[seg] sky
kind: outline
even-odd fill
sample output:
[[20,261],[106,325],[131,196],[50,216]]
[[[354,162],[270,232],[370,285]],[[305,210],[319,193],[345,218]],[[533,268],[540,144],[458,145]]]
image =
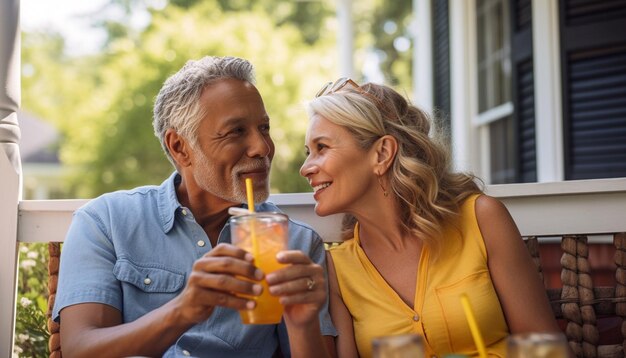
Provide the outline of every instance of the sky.
[[[95,52],[105,39],[104,31],[92,27],[93,16],[91,14],[101,11],[108,0],[21,0],[20,8],[21,14],[21,27],[23,31],[45,31],[54,30],[59,32],[66,38],[67,53],[78,55]],[[140,14],[148,14],[144,11],[134,18],[133,22],[140,24],[147,19]]]
[[68,52],[74,54],[81,54],[95,51],[104,38],[104,35],[101,30],[91,28],[89,14],[96,11],[102,7],[107,0],[21,0],[20,7],[21,14],[20,18],[22,30],[27,32],[56,30],[62,34],[66,39]]

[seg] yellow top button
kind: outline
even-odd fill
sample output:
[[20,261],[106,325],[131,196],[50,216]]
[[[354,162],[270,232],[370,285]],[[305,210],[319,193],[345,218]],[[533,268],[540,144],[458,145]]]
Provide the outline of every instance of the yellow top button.
[[417,314],[416,313],[413,317],[413,319],[415,322],[419,321],[419,315]]

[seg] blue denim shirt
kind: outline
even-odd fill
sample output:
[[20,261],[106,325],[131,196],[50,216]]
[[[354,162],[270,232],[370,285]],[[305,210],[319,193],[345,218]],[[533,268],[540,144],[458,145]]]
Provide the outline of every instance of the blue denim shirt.
[[[191,211],[180,204],[174,189],[181,177],[176,172],[159,186],[149,186],[106,194],[91,201],[76,211],[63,247],[57,294],[52,317],[58,322],[60,310],[74,304],[93,302],[109,305],[121,311],[125,322],[130,322],[159,307],[180,294],[196,260],[211,250],[212,246],[204,230],[195,220]],[[285,356],[290,356],[287,333],[284,322],[278,325],[242,325],[237,311],[217,306],[210,318],[194,326],[182,335],[165,353],[165,357],[185,356],[204,357],[271,357],[279,344]],[[322,240],[313,229],[303,223],[289,220],[289,248],[303,251],[319,264],[325,265],[325,254]],[[320,315],[322,335],[337,335],[325,306]],[[218,243],[230,243],[230,229],[228,223],[219,234]],[[264,203],[256,207],[256,211],[279,211],[274,204]]]

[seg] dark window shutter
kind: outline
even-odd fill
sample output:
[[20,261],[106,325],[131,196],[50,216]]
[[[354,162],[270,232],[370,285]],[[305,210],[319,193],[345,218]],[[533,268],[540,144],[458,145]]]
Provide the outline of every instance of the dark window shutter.
[[617,19],[623,19],[626,15],[626,5],[624,0],[567,0],[565,10],[566,12],[565,17],[568,26],[571,26],[591,24],[603,21]]
[[512,96],[514,108],[513,120],[516,129],[517,153],[517,182],[537,182],[536,142],[535,135],[534,85],[532,41],[532,15],[531,0],[511,0],[511,20],[512,27],[511,36],[512,83],[513,89]]
[[626,1],[561,0],[561,54],[563,85],[563,109],[565,157],[565,178],[569,180],[620,177],[626,177]]
[[450,100],[450,62],[449,39],[449,22],[448,1],[436,0],[432,0],[432,4],[433,42],[433,66],[434,74],[433,95],[434,107],[436,114],[443,123],[448,139],[450,136],[450,113],[451,109]]
[[517,123],[519,140],[519,170],[520,182],[537,182],[536,142],[535,123],[534,78],[532,58],[525,61],[519,62],[516,67],[517,82],[516,89],[517,93],[516,98],[516,106],[515,115],[517,119]]
[[514,0],[511,8],[514,13],[514,22],[516,31],[520,31],[531,27],[532,23],[532,11],[531,0]]

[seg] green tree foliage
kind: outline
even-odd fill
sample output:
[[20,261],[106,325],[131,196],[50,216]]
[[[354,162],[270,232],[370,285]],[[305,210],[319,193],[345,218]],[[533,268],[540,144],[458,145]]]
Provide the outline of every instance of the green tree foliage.
[[90,66],[80,65],[86,60],[71,58],[65,55],[64,50],[65,41],[58,33],[23,33],[22,38],[22,104],[25,109],[51,121],[58,127],[64,127],[65,119],[76,115],[75,109],[80,107],[85,95],[89,93],[94,85],[92,71]]
[[[144,30],[132,29],[122,21],[117,22],[101,18],[96,21],[108,30],[109,37],[102,54],[68,58],[63,52],[63,38],[53,34],[26,34],[24,42],[24,107],[45,118],[50,118],[60,127],[65,139],[61,148],[63,163],[76,168],[77,175],[69,181],[75,195],[82,197],[92,197],[108,191],[161,182],[172,169],[152,132],[151,123],[153,100],[164,80],[183,65],[186,60],[208,55],[234,55],[250,59],[256,66],[258,87],[265,100],[272,122],[272,132],[277,148],[272,175],[273,190],[279,192],[308,191],[310,187],[298,176],[298,169],[303,159],[302,144],[307,121],[300,102],[309,98],[324,81],[335,76],[335,45],[336,23],[332,15],[335,9],[328,1],[287,2],[274,0],[205,2],[192,0],[173,0],[162,10],[151,10],[151,23]],[[382,68],[389,82],[410,88],[410,52],[400,54],[393,46],[393,39],[405,32],[410,18],[410,2],[404,1],[391,3],[373,0],[354,3],[357,38],[357,47],[386,53]],[[111,5],[122,9],[123,14],[130,15],[139,2],[135,0],[111,0]],[[395,33],[384,32],[384,23],[390,21],[399,25]],[[361,58],[362,50],[357,50],[357,63]]]
[[411,78],[410,73],[411,55],[411,51],[400,52],[394,45],[394,41],[402,37],[409,38],[409,28],[412,17],[412,1],[408,0],[392,1],[378,1],[376,5],[376,10],[372,12],[372,21],[371,32],[375,40],[374,46],[385,54],[381,66],[383,73],[388,75],[390,83],[394,85],[401,84],[405,88],[410,88]]
[[[324,30],[323,24],[327,17],[334,15],[332,7],[328,6],[328,2],[320,1],[287,1],[265,0],[218,0],[217,2],[222,10],[227,14],[230,12],[253,12],[257,13],[262,12],[271,15],[275,25],[279,27],[283,25],[296,26],[304,41],[309,44],[315,43],[320,37],[320,31]],[[187,9],[201,2],[201,0],[170,0],[170,4]]]
[[400,51],[393,43],[398,40],[413,41],[410,31],[410,24],[413,19],[412,12],[412,0],[389,1],[381,0],[369,0],[367,1],[353,1],[353,16],[354,24],[357,67],[363,66],[365,54],[376,55],[380,61],[380,70],[384,76],[385,83],[395,86],[400,89],[411,89],[411,68],[412,54],[411,50]]
[[[257,83],[272,121],[272,134],[277,148],[272,171],[272,189],[277,192],[311,190],[306,181],[297,173],[303,159],[303,136],[308,121],[301,102],[313,95],[319,86],[335,72],[334,31],[323,31],[331,36],[313,44],[307,44],[298,28],[287,22],[279,24],[262,8],[223,11],[217,2],[200,2],[187,9],[170,5],[162,11],[153,11],[150,25],[135,37],[111,37],[103,54],[68,59],[62,52],[63,39],[35,37],[25,42],[24,62],[33,68],[31,77],[25,81],[25,107],[31,107],[35,113],[50,118],[60,126],[65,139],[62,145],[61,158],[65,164],[75,167],[77,175],[70,181],[79,197],[92,197],[105,192],[147,184],[158,184],[173,170],[162,151],[152,129],[152,110],[153,100],[165,79],[183,66],[186,61],[207,55],[222,56],[229,55],[247,58],[256,66]],[[46,50],[42,57],[41,48]]]

